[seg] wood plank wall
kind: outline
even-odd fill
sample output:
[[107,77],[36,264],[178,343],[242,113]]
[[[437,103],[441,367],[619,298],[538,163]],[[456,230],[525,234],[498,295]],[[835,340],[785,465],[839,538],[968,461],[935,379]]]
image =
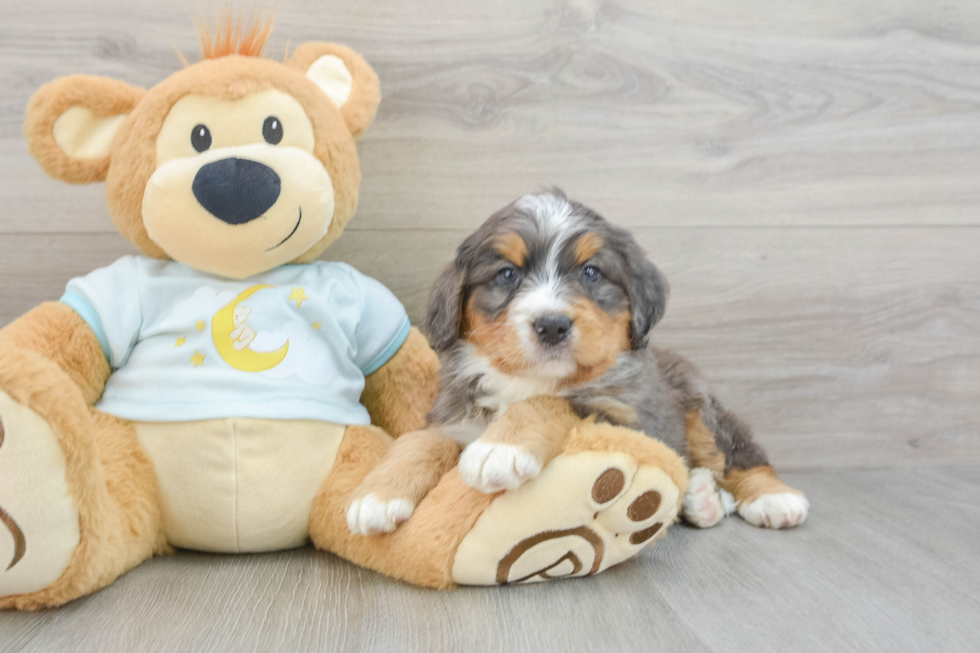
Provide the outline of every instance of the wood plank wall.
[[[972,1],[856,0],[851,2],[587,0],[468,2],[371,0],[282,2],[268,53],[275,57],[307,40],[336,40],[357,48],[379,72],[385,96],[377,120],[360,144],[363,177],[360,209],[346,234],[325,256],[349,262],[393,288],[418,322],[429,285],[460,240],[494,210],[523,193],[554,183],[634,232],[673,282],[671,306],[654,339],[685,352],[715,381],[722,397],[755,425],[759,436],[781,468],[912,465],[980,461],[980,4]],[[173,47],[195,57],[194,1],[102,0],[97,3],[54,0],[6,4],[0,35],[0,325],[39,302],[59,298],[67,280],[134,251],[111,227],[100,186],[72,187],[49,180],[28,156],[21,133],[23,110],[33,89],[57,76],[80,72],[113,76],[150,87],[180,66]]]

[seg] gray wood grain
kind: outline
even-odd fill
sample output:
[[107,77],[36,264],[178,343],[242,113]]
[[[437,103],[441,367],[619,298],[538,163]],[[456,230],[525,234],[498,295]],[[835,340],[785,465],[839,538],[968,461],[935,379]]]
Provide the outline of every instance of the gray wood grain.
[[[922,4],[912,0],[821,3],[738,2],[723,10],[704,0],[678,8],[668,1],[508,0],[493,3],[295,2],[283,3],[268,51],[274,57],[306,40],[338,39],[357,47],[379,71],[385,96],[378,119],[361,145],[364,180],[359,228],[473,227],[500,204],[538,185],[555,183],[631,225],[978,224],[980,132],[980,4],[964,0]],[[0,232],[107,231],[98,191],[50,184],[26,154],[19,130],[29,94],[52,77],[79,72],[117,76],[148,87],[180,67],[173,44],[193,58],[198,48],[190,17],[198,10],[198,0],[178,0],[163,6],[149,0],[103,0],[97,4],[49,0],[10,7],[0,28],[0,149],[4,154],[0,170]]]
[[[922,470],[842,470],[789,474],[788,480],[808,493],[815,506],[810,520],[796,531],[776,532],[755,529],[734,517],[705,532],[678,525],[659,544],[631,562],[591,579],[497,589],[469,588],[448,592],[421,590],[381,577],[309,548],[256,556],[217,556],[187,553],[146,563],[101,592],[52,612],[0,615],[0,648],[4,651],[258,651],[281,650],[354,651],[828,651],[976,651],[980,605],[975,589],[980,579],[975,543],[980,531],[980,472],[970,467]],[[944,507],[955,503],[955,520]]]

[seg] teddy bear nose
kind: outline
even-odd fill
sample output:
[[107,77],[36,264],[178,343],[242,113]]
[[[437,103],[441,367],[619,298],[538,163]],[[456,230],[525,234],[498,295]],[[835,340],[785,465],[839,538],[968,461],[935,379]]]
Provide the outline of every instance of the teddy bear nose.
[[199,203],[215,217],[229,224],[244,224],[261,216],[276,203],[281,191],[281,180],[274,170],[260,162],[239,158],[226,158],[203,165],[196,174],[192,184],[192,190]]

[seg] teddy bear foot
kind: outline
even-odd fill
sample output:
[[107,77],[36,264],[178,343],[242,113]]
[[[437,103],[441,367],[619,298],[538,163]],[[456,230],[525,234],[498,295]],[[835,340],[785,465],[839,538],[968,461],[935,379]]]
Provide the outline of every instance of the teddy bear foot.
[[66,475],[66,460],[60,444],[47,422],[35,412],[13,400],[8,394],[0,391],[0,524],[0,598],[34,592],[47,587],[60,577],[68,566],[80,539],[78,511],[71,496]]
[[502,494],[489,505],[460,544],[453,561],[452,580],[460,585],[489,585],[532,582],[592,575],[633,557],[665,533],[668,526],[676,519],[688,476],[682,460],[661,443],[626,429],[593,424],[580,426],[571,433],[560,454],[545,467],[539,476],[516,489]]

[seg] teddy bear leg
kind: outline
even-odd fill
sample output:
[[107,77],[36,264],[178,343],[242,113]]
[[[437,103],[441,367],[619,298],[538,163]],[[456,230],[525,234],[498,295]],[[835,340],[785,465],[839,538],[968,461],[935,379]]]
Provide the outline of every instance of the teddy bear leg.
[[454,467],[419,504],[411,518],[392,533],[370,536],[353,535],[348,530],[343,509],[347,497],[389,446],[382,434],[372,434],[357,426],[341,446],[335,466],[314,503],[310,530],[316,544],[361,565],[418,585],[443,588],[458,584],[490,585],[592,575],[630,558],[663,534],[676,517],[687,484],[687,471],[681,458],[663,444],[629,429],[584,422],[569,431],[557,456],[535,477],[516,490],[487,494],[466,485]]
[[[17,366],[0,365],[0,527],[0,608],[34,609],[58,605],[101,588],[155,552],[164,552],[155,476],[128,422],[93,410],[86,405],[78,388],[61,371],[39,358],[20,352],[24,356]],[[8,374],[15,368],[16,381]]]

